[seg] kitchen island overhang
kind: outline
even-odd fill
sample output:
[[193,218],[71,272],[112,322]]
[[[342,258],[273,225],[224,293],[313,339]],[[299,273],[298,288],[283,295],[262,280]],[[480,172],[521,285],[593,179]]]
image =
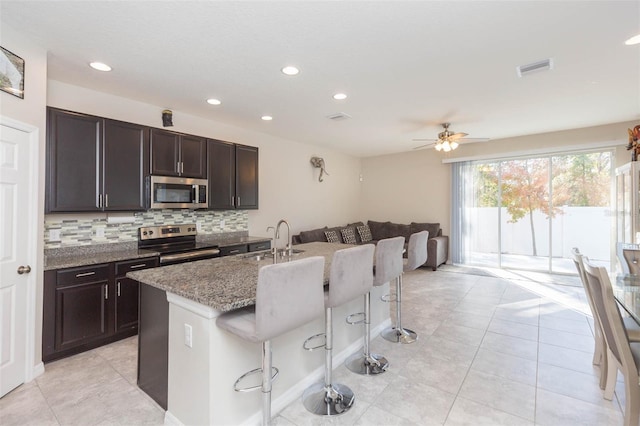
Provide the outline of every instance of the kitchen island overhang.
[[[240,255],[232,257],[218,258],[134,272],[127,276],[143,283],[165,291],[169,305],[168,346],[168,403],[165,424],[204,424],[217,425],[240,424],[258,424],[260,420],[261,401],[260,392],[242,393],[233,391],[233,384],[240,375],[260,366],[260,346],[245,341],[217,327],[215,321],[222,312],[254,305],[259,268],[273,262],[268,258],[259,261]],[[324,350],[310,352],[301,348],[305,338],[324,331],[324,318],[321,317],[273,340],[273,362],[280,370],[280,375],[273,385],[273,413],[276,414],[299,397],[307,386],[323,378]],[[350,314],[364,310],[362,297],[334,309],[334,365],[338,366],[351,354],[362,349],[362,326],[351,326],[341,319]],[[385,284],[372,290],[371,326],[373,336],[391,324],[389,304],[380,300],[381,295],[388,293],[389,285]],[[343,244],[321,243],[307,243],[295,247],[304,251],[291,260],[320,255],[325,257],[325,283],[328,283],[331,258],[335,251],[349,247]],[[190,326],[191,346],[186,345],[186,327]]]

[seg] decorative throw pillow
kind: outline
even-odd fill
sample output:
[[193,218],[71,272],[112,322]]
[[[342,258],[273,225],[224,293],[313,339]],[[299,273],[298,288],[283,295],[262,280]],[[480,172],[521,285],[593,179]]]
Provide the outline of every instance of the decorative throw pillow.
[[357,230],[363,243],[366,242],[372,241],[372,236],[371,231],[368,225],[357,226]]
[[325,231],[325,235],[328,242],[333,243],[340,243],[340,241],[336,231],[334,230],[330,230],[332,231]]
[[356,240],[354,228],[345,228],[340,230],[345,244],[356,244]]

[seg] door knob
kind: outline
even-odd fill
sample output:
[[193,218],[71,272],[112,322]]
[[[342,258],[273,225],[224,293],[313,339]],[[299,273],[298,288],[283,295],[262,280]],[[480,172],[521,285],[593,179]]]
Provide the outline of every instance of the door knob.
[[27,273],[27,274],[31,272],[31,268],[28,264],[27,266],[19,266],[17,270],[17,273],[21,275]]

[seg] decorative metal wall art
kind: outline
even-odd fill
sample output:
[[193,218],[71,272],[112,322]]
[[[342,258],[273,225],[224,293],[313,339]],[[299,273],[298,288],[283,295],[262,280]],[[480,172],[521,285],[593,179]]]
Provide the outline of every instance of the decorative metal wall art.
[[319,182],[323,182],[323,174],[330,175],[326,172],[325,167],[325,163],[323,158],[317,157],[312,157],[310,161],[314,168],[320,168]]

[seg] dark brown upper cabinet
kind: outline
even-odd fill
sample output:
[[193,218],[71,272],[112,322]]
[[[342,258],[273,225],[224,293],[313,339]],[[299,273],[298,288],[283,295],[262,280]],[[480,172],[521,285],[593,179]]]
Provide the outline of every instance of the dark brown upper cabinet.
[[132,124],[48,107],[47,133],[46,212],[124,211],[145,210],[144,176],[148,173],[149,136],[147,128]]
[[230,143],[216,140],[208,140],[208,163],[209,173],[208,177],[209,191],[209,208],[218,210],[239,209],[258,209],[258,148]]
[[241,209],[258,209],[258,148],[249,146],[240,145],[236,145],[236,208]]
[[103,174],[103,185],[104,191],[103,209],[110,211],[133,211],[144,210],[146,205],[145,190],[145,176],[149,174],[149,133],[148,128],[134,124],[106,119],[104,125]]
[[178,176],[198,178],[207,178],[207,142],[205,138],[189,135],[180,134],[159,129],[151,129],[151,174],[167,176]]

